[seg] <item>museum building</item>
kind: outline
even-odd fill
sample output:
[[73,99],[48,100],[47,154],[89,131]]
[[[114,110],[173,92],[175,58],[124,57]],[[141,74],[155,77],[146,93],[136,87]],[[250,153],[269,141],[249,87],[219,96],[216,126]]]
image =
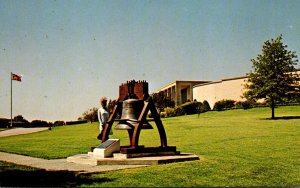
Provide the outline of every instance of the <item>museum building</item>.
[[[179,105],[189,101],[198,100],[196,101],[203,102],[205,99],[209,104],[212,109],[214,105],[217,101],[228,99],[226,100],[242,101],[246,101],[242,96],[245,91],[244,85],[247,81],[248,77],[243,75],[242,77],[238,77],[223,79],[219,81],[187,81],[189,80],[181,81],[177,81],[173,82],[158,90],[157,92],[164,92],[167,97],[172,100],[175,101],[175,105]],[[300,69],[297,69],[296,73],[300,80]]]

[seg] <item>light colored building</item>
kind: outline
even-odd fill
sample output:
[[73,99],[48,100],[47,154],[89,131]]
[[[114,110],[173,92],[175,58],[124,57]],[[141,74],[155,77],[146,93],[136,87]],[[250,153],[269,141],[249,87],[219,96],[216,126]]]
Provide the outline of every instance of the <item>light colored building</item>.
[[245,90],[243,85],[246,83],[247,77],[238,77],[234,78],[222,79],[221,81],[211,82],[208,83],[195,85],[193,88],[193,96],[197,101],[202,102],[205,100],[207,100],[211,108],[213,108],[214,104],[218,101],[225,99],[228,99],[236,101],[244,101],[246,100],[242,98],[242,94],[243,94]]
[[[243,77],[238,77],[223,79],[219,81],[176,81],[165,86],[158,90],[157,92],[164,92],[165,96],[169,97],[171,100],[175,101],[175,105],[179,105],[189,101],[198,100],[196,101],[203,102],[205,99],[209,104],[212,109],[217,101],[224,100],[244,101],[247,100],[241,97],[245,91],[244,85],[246,84],[248,76],[241,76]],[[297,69],[296,74],[300,77],[300,69]]]
[[194,99],[193,94],[193,87],[198,84],[201,84],[211,82],[209,81],[190,81],[184,80],[186,81],[180,81],[178,80],[163,87],[156,92],[164,92],[165,96],[174,101],[175,101],[175,105],[179,105],[184,103],[188,101],[192,101]]
[[[244,77],[237,77],[233,78],[223,79],[221,81],[211,82],[203,84],[200,84],[193,86],[193,99],[195,99],[200,102],[207,100],[211,108],[213,108],[214,104],[218,101],[227,99],[237,101],[244,101],[247,99],[242,98],[243,93],[246,91],[244,87],[246,83],[248,78],[247,76],[242,76]],[[295,72],[298,76],[300,79],[300,71],[298,68],[296,72]],[[258,101],[262,102],[264,100],[262,99]]]

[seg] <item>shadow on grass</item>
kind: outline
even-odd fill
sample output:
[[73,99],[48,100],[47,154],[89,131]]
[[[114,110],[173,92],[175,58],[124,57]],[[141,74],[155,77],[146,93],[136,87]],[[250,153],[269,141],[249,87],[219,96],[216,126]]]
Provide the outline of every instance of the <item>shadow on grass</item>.
[[0,187],[75,187],[79,186],[83,184],[87,186],[87,185],[91,185],[94,183],[98,183],[110,181],[114,181],[108,178],[94,179],[91,176],[91,174],[80,174],[72,172],[66,171],[57,171],[35,170],[28,170],[16,169],[9,167],[10,168],[0,170]]
[[300,116],[282,116],[278,117],[273,118],[275,119],[269,118],[265,118],[268,120],[285,120],[296,119],[300,119]]

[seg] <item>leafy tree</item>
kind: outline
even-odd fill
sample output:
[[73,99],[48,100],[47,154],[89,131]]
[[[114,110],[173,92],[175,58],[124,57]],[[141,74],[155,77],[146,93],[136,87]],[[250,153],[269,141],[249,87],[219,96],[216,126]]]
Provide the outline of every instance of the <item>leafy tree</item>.
[[18,115],[16,116],[12,119],[16,122],[29,123],[29,121],[25,119],[22,115]]
[[244,93],[244,97],[248,99],[249,101],[253,100],[264,99],[269,102],[270,106],[272,110],[272,119],[276,118],[275,117],[275,109],[276,103],[280,102],[287,96],[289,92],[295,92],[295,85],[297,85],[297,78],[295,74],[294,74],[296,70],[294,66],[298,63],[296,52],[294,52],[287,50],[287,45],[282,44],[282,34],[275,39],[267,40],[263,45],[262,49],[262,53],[257,56],[256,59],[251,59],[253,69],[248,75],[248,80],[244,87],[248,90]]
[[82,118],[79,119],[81,120],[86,120],[92,122],[98,121],[97,113],[98,109],[95,107],[93,108],[92,108],[86,111],[82,114]]
[[171,107],[171,108],[175,107],[175,102],[167,97],[164,93],[164,92],[160,91],[162,92],[152,94],[152,97],[156,107],[157,107],[160,112],[162,112],[164,108]]
[[22,115],[18,115],[14,117],[13,120],[17,125],[18,126],[29,127],[30,125],[29,121],[25,119]]
[[[97,116],[98,108],[96,107],[92,107],[94,108],[91,108],[83,113],[82,116],[77,118],[78,121],[82,121],[86,120],[92,122],[98,121],[98,114]],[[112,110],[117,103],[117,100],[109,100],[108,105],[107,103],[107,107],[110,114]]]

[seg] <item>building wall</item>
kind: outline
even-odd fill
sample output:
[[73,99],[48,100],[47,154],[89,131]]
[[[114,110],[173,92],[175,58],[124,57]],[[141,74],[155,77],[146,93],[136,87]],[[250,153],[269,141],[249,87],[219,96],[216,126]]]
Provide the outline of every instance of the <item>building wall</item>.
[[[202,102],[206,99],[210,105],[211,109],[217,101],[228,99],[238,101],[245,101],[245,99],[241,97],[245,91],[244,85],[247,81],[247,77],[245,76],[243,77],[239,77],[227,79],[224,79],[220,81],[216,82],[212,82],[205,84],[199,84],[194,86],[193,89],[193,96],[197,101]],[[300,72],[298,69],[295,73],[297,74],[300,79]],[[263,102],[263,99],[261,99],[260,102]],[[300,85],[300,80],[299,83]]]
[[[175,101],[175,105],[179,105],[189,100],[192,101],[194,97],[193,96],[193,86],[194,86],[201,83],[206,83],[209,81],[176,81],[158,90],[157,92],[164,92],[165,96],[169,97],[170,99]],[[186,97],[185,94],[185,89],[186,91]]]
[[[176,81],[164,87],[156,92],[164,91],[165,95],[170,97],[170,99],[174,100],[176,105],[180,105],[186,101],[182,101],[182,91],[187,88],[187,96],[185,100],[189,100],[192,101],[196,99],[197,101],[202,102],[206,99],[212,109],[214,105],[217,101],[228,99],[238,101],[246,101],[242,97],[243,93],[245,92],[244,85],[248,77],[244,76],[245,77],[240,77],[225,79],[216,82],[206,81]],[[299,68],[296,72],[299,76],[300,80],[300,71]]]
[[218,101],[225,99],[228,99],[238,101],[242,101],[246,100],[241,97],[245,90],[243,85],[245,84],[246,77],[238,77],[240,78],[226,79],[222,80],[218,82],[212,82],[207,84],[197,85],[193,87],[193,96],[197,101],[202,102],[205,100],[207,100],[211,108],[213,108],[214,104]]

